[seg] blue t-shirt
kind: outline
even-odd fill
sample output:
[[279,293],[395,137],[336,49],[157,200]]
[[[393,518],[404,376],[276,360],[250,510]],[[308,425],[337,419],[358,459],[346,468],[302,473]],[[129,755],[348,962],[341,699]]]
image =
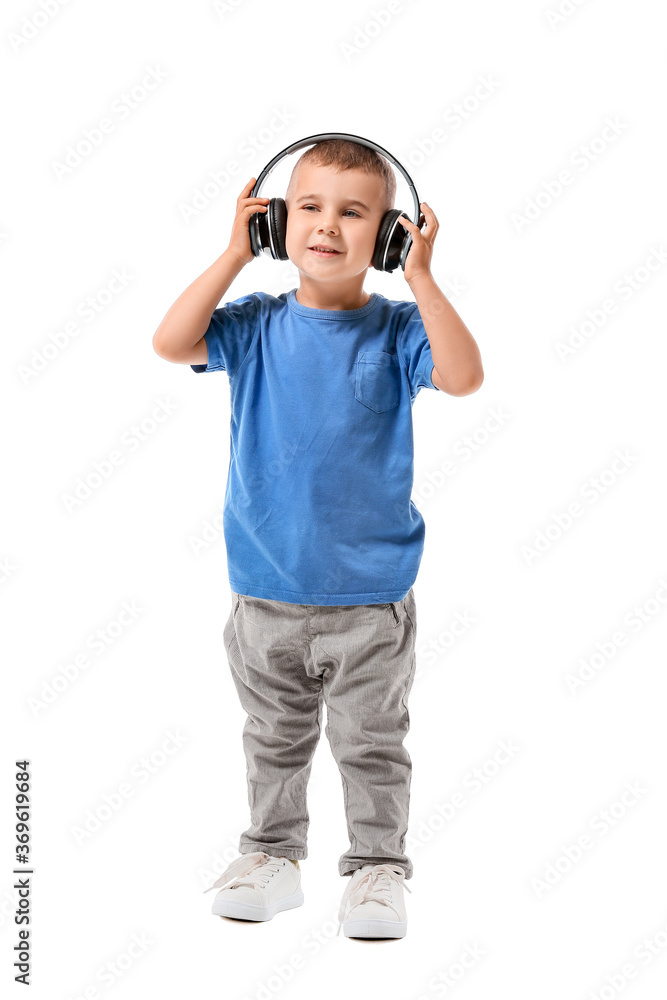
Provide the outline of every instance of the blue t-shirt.
[[262,292],[250,293],[215,309],[206,333],[208,365],[191,365],[196,372],[225,370],[229,377],[231,414],[230,458],[223,517],[230,586],[235,593],[291,603],[321,605],[357,605],[401,601],[415,581],[424,549],[425,524],[411,497],[414,479],[412,405],[421,386],[437,390],[432,381],[433,360],[427,336],[416,302],[390,300],[375,292],[365,306],[352,310],[321,310],[299,304],[294,289],[276,296]]

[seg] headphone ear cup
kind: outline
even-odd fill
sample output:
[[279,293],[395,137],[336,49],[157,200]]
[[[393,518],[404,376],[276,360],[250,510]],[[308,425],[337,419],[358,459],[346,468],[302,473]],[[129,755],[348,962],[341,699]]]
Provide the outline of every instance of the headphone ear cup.
[[271,240],[270,245],[272,257],[278,260],[289,260],[285,245],[286,235],[287,212],[286,203],[283,198],[278,197],[270,200],[268,211],[265,215],[268,216],[268,227],[270,227],[270,236]]
[[385,213],[381,221],[376,241],[372,262],[375,269],[382,271],[392,272],[397,268],[400,262],[401,253],[408,234],[406,229],[397,221],[400,215],[407,215],[402,210],[392,209]]
[[281,198],[271,198],[265,212],[261,212],[251,215],[249,224],[251,248],[256,257],[262,256],[267,250],[273,259],[288,260],[285,248],[286,219],[287,213],[285,201]]
[[387,211],[382,217],[378,231],[372,259],[373,268],[379,271],[384,271],[385,254],[387,242],[390,235],[392,223],[393,223],[392,211]]

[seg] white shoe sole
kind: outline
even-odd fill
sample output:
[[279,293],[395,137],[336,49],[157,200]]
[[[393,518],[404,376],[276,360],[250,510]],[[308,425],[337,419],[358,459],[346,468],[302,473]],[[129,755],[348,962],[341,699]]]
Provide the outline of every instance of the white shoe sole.
[[225,898],[214,900],[212,911],[215,915],[255,921],[263,921],[272,919],[275,914],[281,911],[300,906],[304,901],[303,893],[300,889],[297,893],[282,898],[266,906],[238,902]]
[[407,931],[407,921],[389,921],[374,919],[349,920],[342,925],[343,935],[347,937],[368,938],[378,939],[383,938],[401,938],[405,936]]

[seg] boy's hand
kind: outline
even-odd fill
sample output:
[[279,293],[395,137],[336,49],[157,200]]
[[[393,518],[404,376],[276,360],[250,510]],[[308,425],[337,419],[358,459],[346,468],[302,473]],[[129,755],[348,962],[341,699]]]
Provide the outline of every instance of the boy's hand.
[[228,251],[239,259],[243,265],[251,262],[254,258],[250,242],[249,227],[250,216],[258,212],[267,212],[268,197],[247,197],[256,182],[256,178],[252,177],[242,191],[237,201],[236,215],[233,225]]
[[437,219],[427,203],[423,202],[419,204],[423,214],[419,222],[426,221],[425,231],[423,234],[416,225],[404,216],[399,216],[399,222],[411,233],[412,241],[405,263],[404,277],[408,283],[422,273],[430,274],[433,243],[439,227]]

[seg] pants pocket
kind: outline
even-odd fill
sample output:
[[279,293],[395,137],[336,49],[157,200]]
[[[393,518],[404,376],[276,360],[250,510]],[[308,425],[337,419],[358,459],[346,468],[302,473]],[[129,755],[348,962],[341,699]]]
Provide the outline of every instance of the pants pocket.
[[385,604],[385,607],[390,611],[391,615],[391,624],[393,628],[399,627],[400,623],[400,618],[397,611],[394,602]]

